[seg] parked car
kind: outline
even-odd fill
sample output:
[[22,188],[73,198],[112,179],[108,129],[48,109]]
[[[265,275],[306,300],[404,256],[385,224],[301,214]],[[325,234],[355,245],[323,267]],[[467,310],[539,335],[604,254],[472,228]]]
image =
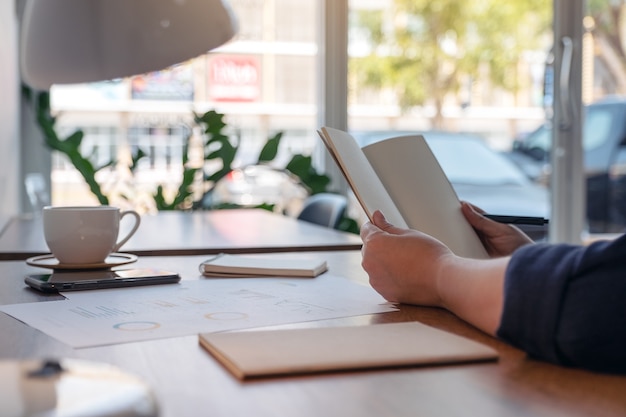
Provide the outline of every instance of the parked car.
[[[522,216],[550,217],[550,200],[547,188],[530,180],[521,169],[500,153],[488,147],[481,138],[469,134],[445,132],[371,131],[367,132],[351,132],[362,147],[387,138],[422,133],[459,198],[480,207],[491,214]],[[536,240],[544,239],[547,234],[547,226],[529,226],[525,225],[520,227]]]
[[280,170],[267,165],[248,165],[241,168],[234,169],[215,184],[211,192],[205,196],[204,206],[208,207],[233,204],[237,206],[248,207],[253,207],[265,204],[273,204],[276,211],[292,215],[298,212],[309,193],[308,189],[302,184],[296,176],[285,170]]
[[[590,233],[611,233],[622,232],[626,227],[626,98],[611,98],[585,107],[585,122],[582,136],[587,193],[586,200],[587,225]],[[547,183],[550,173],[550,153],[552,141],[552,127],[550,123],[544,123],[524,138],[515,141],[509,156],[523,170],[537,181]]]

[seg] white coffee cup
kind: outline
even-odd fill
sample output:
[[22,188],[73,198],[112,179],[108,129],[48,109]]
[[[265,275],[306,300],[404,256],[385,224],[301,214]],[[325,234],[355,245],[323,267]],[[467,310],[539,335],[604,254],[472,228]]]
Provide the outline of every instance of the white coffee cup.
[[[139,227],[141,219],[139,214],[133,210],[121,211],[118,207],[106,206],[46,206],[43,210],[43,223],[45,240],[51,252],[61,264],[87,264],[102,263],[110,254],[118,251],[122,245],[126,243]],[[128,215],[135,218],[134,224],[128,233],[123,238],[118,240],[121,219]]]

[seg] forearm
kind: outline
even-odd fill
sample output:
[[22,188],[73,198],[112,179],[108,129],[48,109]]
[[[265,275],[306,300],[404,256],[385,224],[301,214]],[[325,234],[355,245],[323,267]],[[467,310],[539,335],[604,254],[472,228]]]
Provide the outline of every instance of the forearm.
[[503,307],[503,289],[505,273],[510,258],[499,258],[488,260],[477,260],[455,257],[440,272],[437,284],[443,307],[449,310],[462,319],[494,336],[499,325]]

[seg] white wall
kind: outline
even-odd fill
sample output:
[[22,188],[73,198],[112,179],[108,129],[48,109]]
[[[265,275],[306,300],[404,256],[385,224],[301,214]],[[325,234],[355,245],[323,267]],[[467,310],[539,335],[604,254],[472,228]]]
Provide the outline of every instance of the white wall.
[[20,182],[19,167],[20,154],[19,131],[19,96],[20,86],[18,72],[17,43],[17,32],[18,28],[14,1],[2,0],[0,4],[0,54],[2,61],[0,68],[0,230],[4,219],[19,212],[20,202]]

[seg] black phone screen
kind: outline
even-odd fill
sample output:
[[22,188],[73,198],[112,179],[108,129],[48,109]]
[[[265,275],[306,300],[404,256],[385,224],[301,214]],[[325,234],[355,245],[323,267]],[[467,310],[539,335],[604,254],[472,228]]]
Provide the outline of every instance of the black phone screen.
[[30,274],[25,277],[25,283],[31,287],[40,291],[47,292],[51,292],[98,289],[176,283],[181,279],[178,273],[174,272],[148,268],[141,269],[103,270],[77,271],[54,271],[50,273],[42,274]]

